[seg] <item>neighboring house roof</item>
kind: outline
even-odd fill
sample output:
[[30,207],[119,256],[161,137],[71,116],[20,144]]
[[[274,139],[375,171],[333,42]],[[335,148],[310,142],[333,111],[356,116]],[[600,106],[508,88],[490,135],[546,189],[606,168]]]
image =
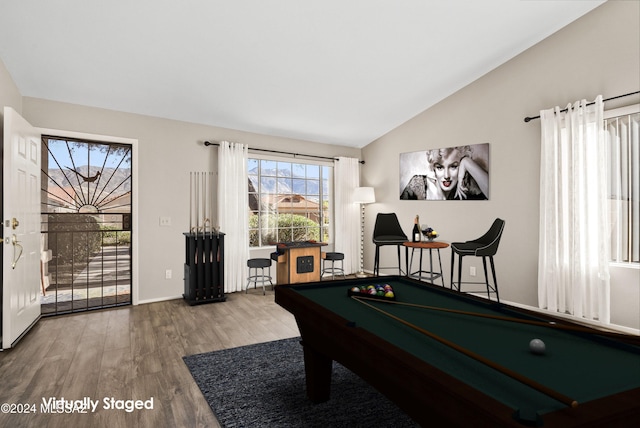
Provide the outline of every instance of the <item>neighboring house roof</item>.
[[319,206],[318,202],[304,197],[304,196],[297,194],[273,194],[269,195],[265,195],[262,199],[263,203],[280,208],[280,207],[295,211],[306,210],[316,210]]

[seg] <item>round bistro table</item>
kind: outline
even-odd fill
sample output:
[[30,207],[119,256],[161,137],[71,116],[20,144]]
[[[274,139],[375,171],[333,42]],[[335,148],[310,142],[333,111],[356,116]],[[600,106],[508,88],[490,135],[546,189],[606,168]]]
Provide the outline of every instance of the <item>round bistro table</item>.
[[[411,257],[406,257],[407,271],[407,276],[430,282],[435,285],[434,279],[440,278],[443,287],[445,287],[440,254],[440,249],[449,247],[449,243],[438,241],[425,241],[415,242],[407,241],[402,244],[408,249],[411,248]],[[412,273],[411,267],[413,262],[413,258],[415,250],[420,250],[419,263],[419,269]],[[429,249],[429,270],[423,270],[423,250]],[[434,271],[433,258],[433,250],[437,250],[438,262],[439,271]]]

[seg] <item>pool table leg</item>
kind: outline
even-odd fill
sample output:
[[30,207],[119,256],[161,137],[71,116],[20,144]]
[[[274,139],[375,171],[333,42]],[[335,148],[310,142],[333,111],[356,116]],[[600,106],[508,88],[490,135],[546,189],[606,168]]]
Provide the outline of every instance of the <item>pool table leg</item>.
[[310,400],[316,403],[324,402],[328,400],[330,395],[330,391],[332,368],[332,359],[322,354],[306,344],[302,340],[306,378],[306,383],[307,395]]

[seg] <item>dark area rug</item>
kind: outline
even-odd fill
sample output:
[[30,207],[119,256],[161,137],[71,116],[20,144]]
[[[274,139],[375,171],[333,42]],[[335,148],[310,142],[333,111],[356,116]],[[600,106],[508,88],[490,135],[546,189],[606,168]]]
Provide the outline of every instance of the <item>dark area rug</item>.
[[307,399],[305,391],[305,378],[302,348],[299,337],[184,357],[186,364],[222,427],[418,427],[415,423],[394,404],[346,368],[334,362],[330,401],[316,405]]

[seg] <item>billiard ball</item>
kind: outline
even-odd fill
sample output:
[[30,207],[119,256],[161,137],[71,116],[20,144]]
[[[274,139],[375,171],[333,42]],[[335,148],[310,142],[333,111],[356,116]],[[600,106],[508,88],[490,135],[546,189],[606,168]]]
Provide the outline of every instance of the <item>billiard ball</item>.
[[394,293],[392,291],[388,291],[383,295],[388,298],[392,298],[394,297]]
[[369,289],[369,294],[371,295],[375,295],[377,294],[377,290],[376,292],[375,288],[371,288],[373,289]]
[[540,355],[544,354],[546,348],[545,344],[542,340],[535,338],[530,341],[529,346],[530,350],[533,354]]
[[357,287],[354,287],[350,290],[355,293],[359,293],[360,291],[361,290]]

